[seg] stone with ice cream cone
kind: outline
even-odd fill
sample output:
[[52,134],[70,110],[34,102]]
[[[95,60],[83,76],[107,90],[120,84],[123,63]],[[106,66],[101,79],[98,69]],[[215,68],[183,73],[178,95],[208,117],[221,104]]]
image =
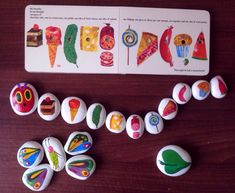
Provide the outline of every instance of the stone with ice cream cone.
[[87,111],[87,108],[85,102],[81,99],[77,97],[71,96],[73,97],[68,97],[63,100],[61,107],[61,113],[62,117],[65,121],[66,122],[70,124],[75,124],[81,122],[85,119]]

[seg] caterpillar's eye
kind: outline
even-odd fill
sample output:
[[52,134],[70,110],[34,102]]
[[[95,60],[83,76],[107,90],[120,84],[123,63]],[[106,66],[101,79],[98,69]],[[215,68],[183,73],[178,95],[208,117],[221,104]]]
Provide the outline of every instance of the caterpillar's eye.
[[16,99],[17,103],[21,104],[23,102],[23,98],[21,92],[19,91],[17,91],[15,97],[16,95]]
[[30,90],[28,89],[26,89],[24,93],[25,98],[28,102],[29,101],[32,99],[32,94]]

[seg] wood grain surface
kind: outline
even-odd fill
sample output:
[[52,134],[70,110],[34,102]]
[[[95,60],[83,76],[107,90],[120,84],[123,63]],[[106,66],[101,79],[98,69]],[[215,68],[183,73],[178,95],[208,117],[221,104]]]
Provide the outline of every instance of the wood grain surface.
[[[77,130],[89,131],[94,140],[94,145],[87,154],[92,156],[97,161],[97,168],[93,176],[88,181],[79,181],[68,176],[64,170],[54,175],[50,185],[44,192],[69,193],[77,192],[82,193],[147,193],[160,192],[183,193],[230,193],[235,191],[235,126],[234,122],[235,101],[234,88],[235,66],[234,60],[235,50],[235,0],[199,0],[195,1],[181,0],[127,0],[123,1],[115,0],[88,0],[84,1],[66,0],[58,0],[26,1],[9,0],[0,2],[0,120],[0,193],[32,192],[23,185],[21,178],[25,169],[18,165],[16,155],[18,148],[25,142],[29,140],[35,140],[41,143],[46,136],[56,136],[64,145],[70,133]],[[156,76],[134,75],[96,75],[27,73],[24,68],[24,9],[27,4],[74,5],[135,6],[165,8],[205,9],[211,13],[211,39],[210,72],[206,77],[186,76]],[[62,101],[65,97],[73,95],[81,97],[86,102],[87,106],[95,102],[100,102],[106,107],[107,111],[118,110],[124,113],[126,117],[134,113],[144,116],[149,110],[155,110],[162,98],[171,96],[173,86],[179,82],[185,82],[191,85],[198,79],[205,79],[209,81],[213,76],[218,74],[222,75],[229,88],[229,94],[223,99],[219,100],[210,96],[204,101],[198,101],[191,99],[189,103],[180,107],[177,117],[171,121],[165,121],[164,131],[158,135],[151,135],[146,132],[140,140],[131,140],[125,132],[118,134],[112,134],[104,127],[95,131],[88,130],[85,120],[81,124],[69,125],[64,122],[61,116],[52,122],[47,122],[41,119],[36,112],[31,115],[22,117],[15,114],[10,107],[9,95],[12,88],[17,82],[27,81],[34,85],[40,95],[51,91]],[[177,178],[165,177],[157,168],[155,162],[157,153],[164,145],[173,144],[179,145],[185,149],[191,154],[193,161],[192,168],[187,174]],[[44,157],[43,163],[48,162]]]

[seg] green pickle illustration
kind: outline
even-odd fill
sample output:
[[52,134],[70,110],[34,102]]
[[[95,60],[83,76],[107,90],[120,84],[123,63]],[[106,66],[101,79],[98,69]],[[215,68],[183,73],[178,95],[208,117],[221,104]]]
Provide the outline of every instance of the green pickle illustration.
[[77,31],[78,31],[77,25],[73,24],[71,24],[67,26],[64,38],[64,53],[66,58],[69,62],[75,64],[78,68],[77,61],[77,54],[75,48],[75,44],[77,35]]

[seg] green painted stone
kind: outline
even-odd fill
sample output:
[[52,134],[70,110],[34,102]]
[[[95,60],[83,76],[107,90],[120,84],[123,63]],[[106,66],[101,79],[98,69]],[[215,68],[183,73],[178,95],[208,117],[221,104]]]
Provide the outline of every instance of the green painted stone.
[[179,176],[185,174],[189,169],[191,165],[191,158],[189,154],[185,150],[178,146],[174,145],[169,145],[167,146],[166,146],[160,150],[157,156],[156,162],[157,166],[162,173],[169,176]]

